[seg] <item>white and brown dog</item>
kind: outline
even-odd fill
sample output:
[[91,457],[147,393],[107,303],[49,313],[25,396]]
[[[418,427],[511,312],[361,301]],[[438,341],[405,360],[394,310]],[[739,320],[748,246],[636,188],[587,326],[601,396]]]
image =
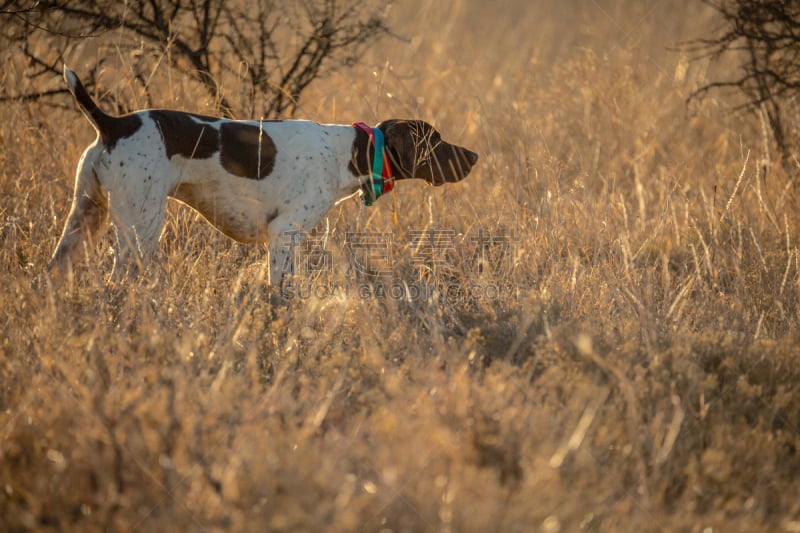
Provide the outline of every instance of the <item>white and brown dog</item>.
[[74,72],[65,68],[64,77],[80,108],[98,132],[98,138],[84,152],[78,165],[71,210],[50,266],[60,271],[79,256],[85,243],[95,244],[105,231],[110,221],[116,231],[115,257],[112,277],[116,279],[137,271],[156,246],[161,233],[167,198],[172,197],[194,208],[222,233],[242,243],[269,243],[271,285],[279,286],[284,274],[294,274],[293,258],[282,239],[287,232],[309,232],[338,200],[358,192],[373,195],[374,137],[385,137],[385,154],[394,172],[388,180],[419,178],[435,186],[464,179],[479,157],[470,150],[444,142],[434,127],[420,120],[390,120],[379,123],[374,130],[348,125],[329,125],[300,120],[268,121],[237,121],[169,110],[145,110],[117,117],[108,115],[98,108]]

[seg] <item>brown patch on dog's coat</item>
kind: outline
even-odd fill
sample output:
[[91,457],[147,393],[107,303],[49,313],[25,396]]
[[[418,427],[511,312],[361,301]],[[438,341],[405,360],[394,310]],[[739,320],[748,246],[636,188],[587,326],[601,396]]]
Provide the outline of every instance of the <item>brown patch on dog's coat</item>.
[[167,110],[154,110],[149,112],[150,117],[155,121],[161,133],[168,159],[177,154],[189,159],[207,159],[214,155],[219,149],[219,134],[217,130],[211,123],[218,120],[211,117],[189,114]]
[[251,124],[246,124],[231,122],[224,122],[220,128],[220,161],[223,167],[232,174],[241,177],[258,180],[262,179],[270,174],[274,167],[277,150],[272,138],[258,126]]
[[274,167],[277,150],[271,138],[256,125],[232,122],[224,122],[217,128],[215,124],[219,119],[211,117],[165,110],[156,110],[148,112],[161,131],[168,159],[178,154],[188,159],[208,159],[218,152],[221,165],[233,175],[245,178],[259,180],[269,175]]
[[140,117],[134,114],[131,114],[118,117],[101,131],[101,137],[105,145],[110,152],[113,149],[119,140],[133,136],[138,131],[142,124]]

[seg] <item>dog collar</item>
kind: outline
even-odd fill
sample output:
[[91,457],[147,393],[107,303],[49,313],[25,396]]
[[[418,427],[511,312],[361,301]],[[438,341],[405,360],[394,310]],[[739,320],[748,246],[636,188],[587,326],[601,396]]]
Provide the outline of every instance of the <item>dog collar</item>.
[[371,144],[375,147],[370,178],[368,182],[362,185],[362,198],[365,206],[371,206],[382,195],[389,192],[393,189],[394,181],[389,160],[385,155],[385,143],[383,133],[379,128],[372,128],[363,122],[357,122],[352,125],[367,134]]

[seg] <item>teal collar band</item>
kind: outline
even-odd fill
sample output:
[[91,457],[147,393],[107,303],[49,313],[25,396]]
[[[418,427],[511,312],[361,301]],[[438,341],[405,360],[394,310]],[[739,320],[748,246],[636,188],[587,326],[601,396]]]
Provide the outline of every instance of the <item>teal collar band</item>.
[[385,144],[383,132],[378,128],[372,128],[363,122],[359,122],[352,125],[368,135],[370,141],[374,146],[374,153],[369,181],[362,185],[362,195],[364,206],[371,206],[382,195],[392,190],[394,183],[392,176],[390,164],[388,160],[385,156]]

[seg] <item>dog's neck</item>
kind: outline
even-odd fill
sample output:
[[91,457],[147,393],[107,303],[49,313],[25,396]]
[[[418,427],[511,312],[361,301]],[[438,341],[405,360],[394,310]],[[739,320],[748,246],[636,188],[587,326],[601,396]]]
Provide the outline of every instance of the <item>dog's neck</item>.
[[345,148],[339,148],[344,151],[342,161],[348,161],[347,168],[341,170],[340,183],[337,204],[364,189],[370,181],[371,161],[374,154],[371,147],[368,143],[367,135],[353,126],[339,126],[348,130],[347,134],[342,136],[347,140]]

